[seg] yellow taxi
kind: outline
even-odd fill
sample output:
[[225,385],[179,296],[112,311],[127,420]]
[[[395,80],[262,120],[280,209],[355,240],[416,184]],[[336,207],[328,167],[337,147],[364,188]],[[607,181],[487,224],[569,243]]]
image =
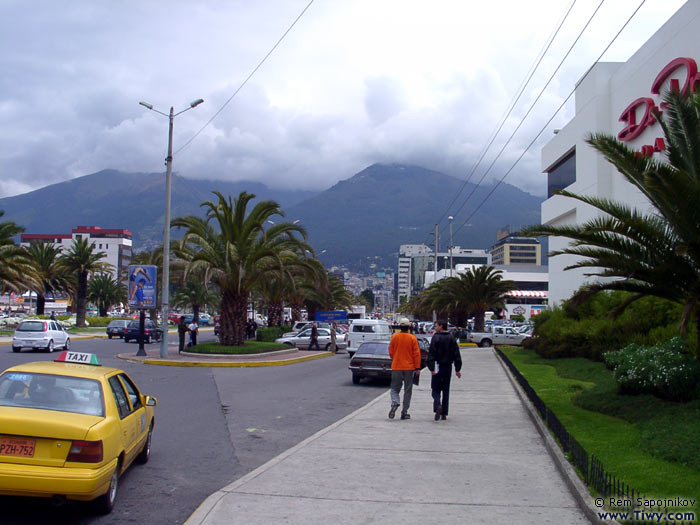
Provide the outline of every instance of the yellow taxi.
[[14,366],[0,374],[0,495],[10,495],[53,498],[58,502],[68,499],[86,501],[93,500],[99,512],[108,514],[114,506],[120,476],[132,462],[146,463],[150,456],[156,398],[142,394],[134,383],[123,370],[99,366],[96,355],[66,351],[54,362],[35,362]]

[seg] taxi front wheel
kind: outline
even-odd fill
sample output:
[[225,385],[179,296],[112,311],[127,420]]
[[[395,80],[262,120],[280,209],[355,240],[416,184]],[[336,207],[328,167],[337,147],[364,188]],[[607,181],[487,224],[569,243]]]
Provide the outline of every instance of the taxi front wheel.
[[117,465],[112,475],[108,490],[105,494],[95,499],[94,504],[97,511],[101,514],[108,514],[113,510],[117,495],[119,480],[119,473],[121,466],[121,459]]

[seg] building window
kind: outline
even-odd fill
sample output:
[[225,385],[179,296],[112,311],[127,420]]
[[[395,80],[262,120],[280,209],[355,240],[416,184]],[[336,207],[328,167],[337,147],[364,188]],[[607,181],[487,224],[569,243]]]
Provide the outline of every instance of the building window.
[[575,150],[574,150],[551,168],[548,172],[548,198],[552,197],[555,191],[564,189],[576,181],[576,159]]

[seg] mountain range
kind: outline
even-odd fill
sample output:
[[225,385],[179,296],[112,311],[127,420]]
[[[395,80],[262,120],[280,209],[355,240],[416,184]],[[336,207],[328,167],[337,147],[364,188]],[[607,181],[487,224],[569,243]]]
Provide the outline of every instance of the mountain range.
[[[176,175],[172,178],[171,217],[202,214],[201,203],[214,198],[211,192],[215,190],[234,197],[244,190],[262,199],[278,201],[285,213],[285,220],[298,220],[307,229],[309,240],[326,266],[341,265],[360,271],[372,268],[396,268],[396,257],[400,244],[432,244],[434,223],[443,218],[439,234],[441,251],[450,243],[445,218],[448,205],[458,196],[451,210],[469,198],[460,213],[454,212],[453,244],[464,248],[487,249],[496,242],[496,233],[499,228],[539,223],[541,198],[529,194],[509,184],[502,184],[494,190],[493,186],[478,186],[441,173],[420,167],[395,164],[375,164],[321,192],[270,188],[258,182],[189,179]],[[132,230],[134,252],[153,248],[162,242],[165,195],[163,173],[126,173],[113,170],[104,170],[99,172],[49,186],[21,195],[0,199],[0,209],[6,212],[2,220],[11,220],[24,227],[26,232],[43,234],[68,233],[79,225]],[[172,238],[179,237],[177,230],[172,231]]]

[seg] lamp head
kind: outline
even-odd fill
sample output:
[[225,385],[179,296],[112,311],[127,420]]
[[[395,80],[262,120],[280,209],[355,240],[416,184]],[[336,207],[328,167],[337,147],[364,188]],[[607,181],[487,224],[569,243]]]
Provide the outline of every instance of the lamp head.
[[146,102],[142,101],[140,101],[139,104],[145,107],[150,110],[152,110],[154,106]]
[[204,100],[200,98],[190,103],[190,107],[193,108],[200,104],[204,102]]

